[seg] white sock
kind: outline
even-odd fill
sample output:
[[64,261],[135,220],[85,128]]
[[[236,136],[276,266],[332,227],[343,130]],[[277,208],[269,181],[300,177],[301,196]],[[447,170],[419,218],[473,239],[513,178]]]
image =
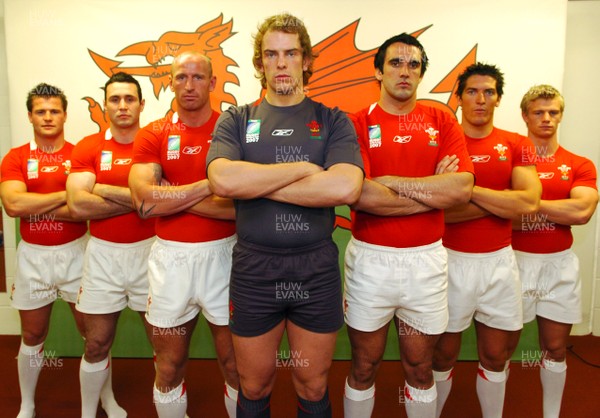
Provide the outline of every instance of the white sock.
[[431,418],[435,417],[436,411],[436,406],[437,392],[435,383],[430,389],[418,389],[413,387],[406,383],[404,388],[405,408],[408,418]]
[[567,371],[566,361],[559,362],[545,358],[542,362],[542,366],[540,369],[540,375],[543,391],[543,418],[558,418],[560,412],[561,404],[566,378],[566,369]]
[[109,354],[108,361],[109,359],[108,375],[101,390],[100,395],[101,407],[106,413],[109,418],[127,418],[127,413],[116,401],[112,387],[112,359]]
[[35,346],[26,346],[22,340],[18,355],[18,370],[19,384],[21,395],[21,402],[20,411],[17,418],[30,418],[34,416],[35,408],[35,392],[39,375],[42,369],[44,361],[43,343]]
[[224,387],[225,395],[224,397],[226,410],[228,414],[229,418],[236,418],[236,412],[238,395],[238,391],[236,390],[226,383],[225,383]]
[[183,418],[186,416],[187,404],[187,394],[184,381],[182,381],[180,385],[171,391],[164,393],[160,392],[155,384],[153,391],[153,396],[156,409],[159,418]]
[[355,389],[349,386],[348,379],[346,379],[343,403],[344,407],[344,418],[370,418],[374,407],[375,399],[375,385],[365,390],[361,390]]
[[452,367],[449,371],[433,371],[437,394],[436,409],[436,418],[440,417],[444,406],[449,395],[452,387],[453,372],[454,370]]
[[506,384],[506,374],[505,370],[499,372],[495,372],[484,369],[480,363],[479,365],[476,386],[477,393],[482,411],[483,418],[501,418],[502,416]]
[[101,391],[109,375],[109,361],[108,357],[96,363],[89,363],[82,357],[79,374],[82,406],[82,418],[95,418],[99,401]]

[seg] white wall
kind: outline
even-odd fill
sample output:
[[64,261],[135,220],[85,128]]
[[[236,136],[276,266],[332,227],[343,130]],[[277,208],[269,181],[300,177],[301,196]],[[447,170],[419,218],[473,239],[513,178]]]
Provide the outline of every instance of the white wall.
[[[600,24],[600,1],[570,1],[568,7],[567,33],[565,61],[565,75],[563,89],[566,105],[564,117],[561,126],[560,139],[561,145],[576,153],[590,158],[599,169],[600,157],[600,130],[591,127],[600,115],[600,87],[597,82],[597,74],[600,67]],[[574,327],[573,334],[587,334],[593,331],[594,335],[600,335],[600,272],[596,266],[599,255],[597,234],[598,227],[597,214],[586,226],[573,228],[575,240],[574,249],[580,259],[584,313],[583,323]]]
[[[11,137],[9,117],[7,65],[5,39],[4,0],[0,0],[0,153],[2,157],[8,152],[11,147],[10,137]],[[3,222],[4,244],[5,251],[7,282],[6,288],[10,291],[13,281],[15,266],[16,255],[15,236],[15,223],[14,219],[8,217],[5,212],[2,214]],[[0,334],[20,334],[20,325],[18,312],[10,307],[9,298],[10,293],[0,293]]]
[[[595,81],[597,68],[600,68],[600,54],[597,46],[600,42],[600,1],[569,1],[568,6],[567,35],[567,50],[565,60],[563,92],[566,98],[567,106],[560,134],[561,144],[573,151],[591,158],[598,165],[600,158],[600,130],[586,128],[600,113],[597,97],[600,89]],[[576,334],[587,334],[593,327],[595,335],[600,335],[600,271],[594,268],[596,260],[600,255],[596,241],[597,220],[595,216],[587,226],[575,228],[575,251],[580,257],[584,282],[583,290],[584,300],[584,322],[573,329]],[[0,153],[3,157],[10,147],[10,124],[8,116],[8,85],[5,37],[4,0],[0,0]],[[7,280],[7,288],[10,290],[14,274],[15,247],[14,249],[15,221],[4,215],[4,226],[5,238],[5,245]],[[8,293],[0,293],[0,334],[19,334],[19,325],[17,312],[9,307]],[[518,50],[525,48],[535,49],[536,45],[529,42],[525,34]],[[496,62],[491,53],[480,58],[490,62]],[[500,115],[511,113],[506,102]],[[519,82],[511,77],[513,89]],[[540,73],[539,82],[544,82],[544,74]],[[50,42],[50,47],[60,47]],[[527,62],[522,61],[523,68],[527,66]],[[23,103],[21,112],[25,113],[25,108]],[[543,29],[552,31],[553,27]],[[592,324],[593,316],[597,320]],[[520,130],[524,132],[524,124]],[[503,62],[497,62],[501,67]]]

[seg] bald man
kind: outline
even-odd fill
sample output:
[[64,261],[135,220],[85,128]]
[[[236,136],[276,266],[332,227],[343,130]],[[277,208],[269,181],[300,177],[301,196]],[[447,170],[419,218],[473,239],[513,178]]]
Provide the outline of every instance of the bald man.
[[208,323],[215,343],[218,361],[225,378],[225,404],[230,417],[235,417],[238,381],[230,331],[228,327],[229,315],[228,298],[232,248],[235,242],[234,210],[231,200],[213,196],[206,179],[206,157],[214,125],[220,114],[210,107],[210,94],[215,88],[216,78],[213,74],[210,60],[204,55],[193,52],[186,52],[175,57],[171,68],[170,87],[175,95],[177,110],[173,115],[151,123],[138,132],[135,141],[133,162],[129,182],[135,207],[142,218],[156,217],[156,241],[151,250],[148,269],[149,289],[146,318],[152,327],[151,341],[156,355],[156,376],[154,390],[154,401],[159,418],[184,418],[187,407],[187,397],[184,378],[191,337],[201,310]]

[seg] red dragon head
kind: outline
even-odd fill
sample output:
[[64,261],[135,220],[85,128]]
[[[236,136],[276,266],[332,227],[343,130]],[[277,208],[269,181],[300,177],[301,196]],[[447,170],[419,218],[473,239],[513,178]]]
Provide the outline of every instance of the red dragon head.
[[[202,25],[194,32],[187,32],[169,31],[160,36],[158,40],[140,42],[127,46],[117,53],[117,56],[143,56],[150,66],[130,67],[121,67],[122,61],[113,60],[89,50],[90,56],[103,73],[110,77],[114,73],[121,71],[136,76],[148,77],[152,85],[155,97],[159,98],[160,93],[168,87],[171,67],[170,63],[163,63],[167,57],[173,57],[185,51],[198,51],[203,53],[211,59],[214,72],[218,75],[215,90],[212,95],[211,103],[214,109],[220,110],[222,104],[237,104],[236,98],[224,90],[227,83],[239,85],[239,79],[235,74],[229,71],[230,66],[238,66],[236,62],[224,54],[221,44],[235,34],[232,30],[233,20],[223,23],[223,14],[215,19]],[[108,122],[105,118],[101,106],[89,97],[84,97],[89,104],[89,110],[93,121],[98,124],[101,130],[108,127]],[[173,102],[170,111],[174,110]]]

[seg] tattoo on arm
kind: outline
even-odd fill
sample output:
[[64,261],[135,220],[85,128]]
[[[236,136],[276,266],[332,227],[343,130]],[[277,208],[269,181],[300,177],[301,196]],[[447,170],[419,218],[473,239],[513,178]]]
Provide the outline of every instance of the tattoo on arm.
[[137,208],[138,214],[142,219],[149,217],[151,214],[156,205],[154,205],[149,208],[145,208],[145,202],[143,199],[138,209]]
[[158,164],[153,164],[152,166],[153,174],[155,182],[156,185],[160,185],[162,180],[162,169],[160,165]]

